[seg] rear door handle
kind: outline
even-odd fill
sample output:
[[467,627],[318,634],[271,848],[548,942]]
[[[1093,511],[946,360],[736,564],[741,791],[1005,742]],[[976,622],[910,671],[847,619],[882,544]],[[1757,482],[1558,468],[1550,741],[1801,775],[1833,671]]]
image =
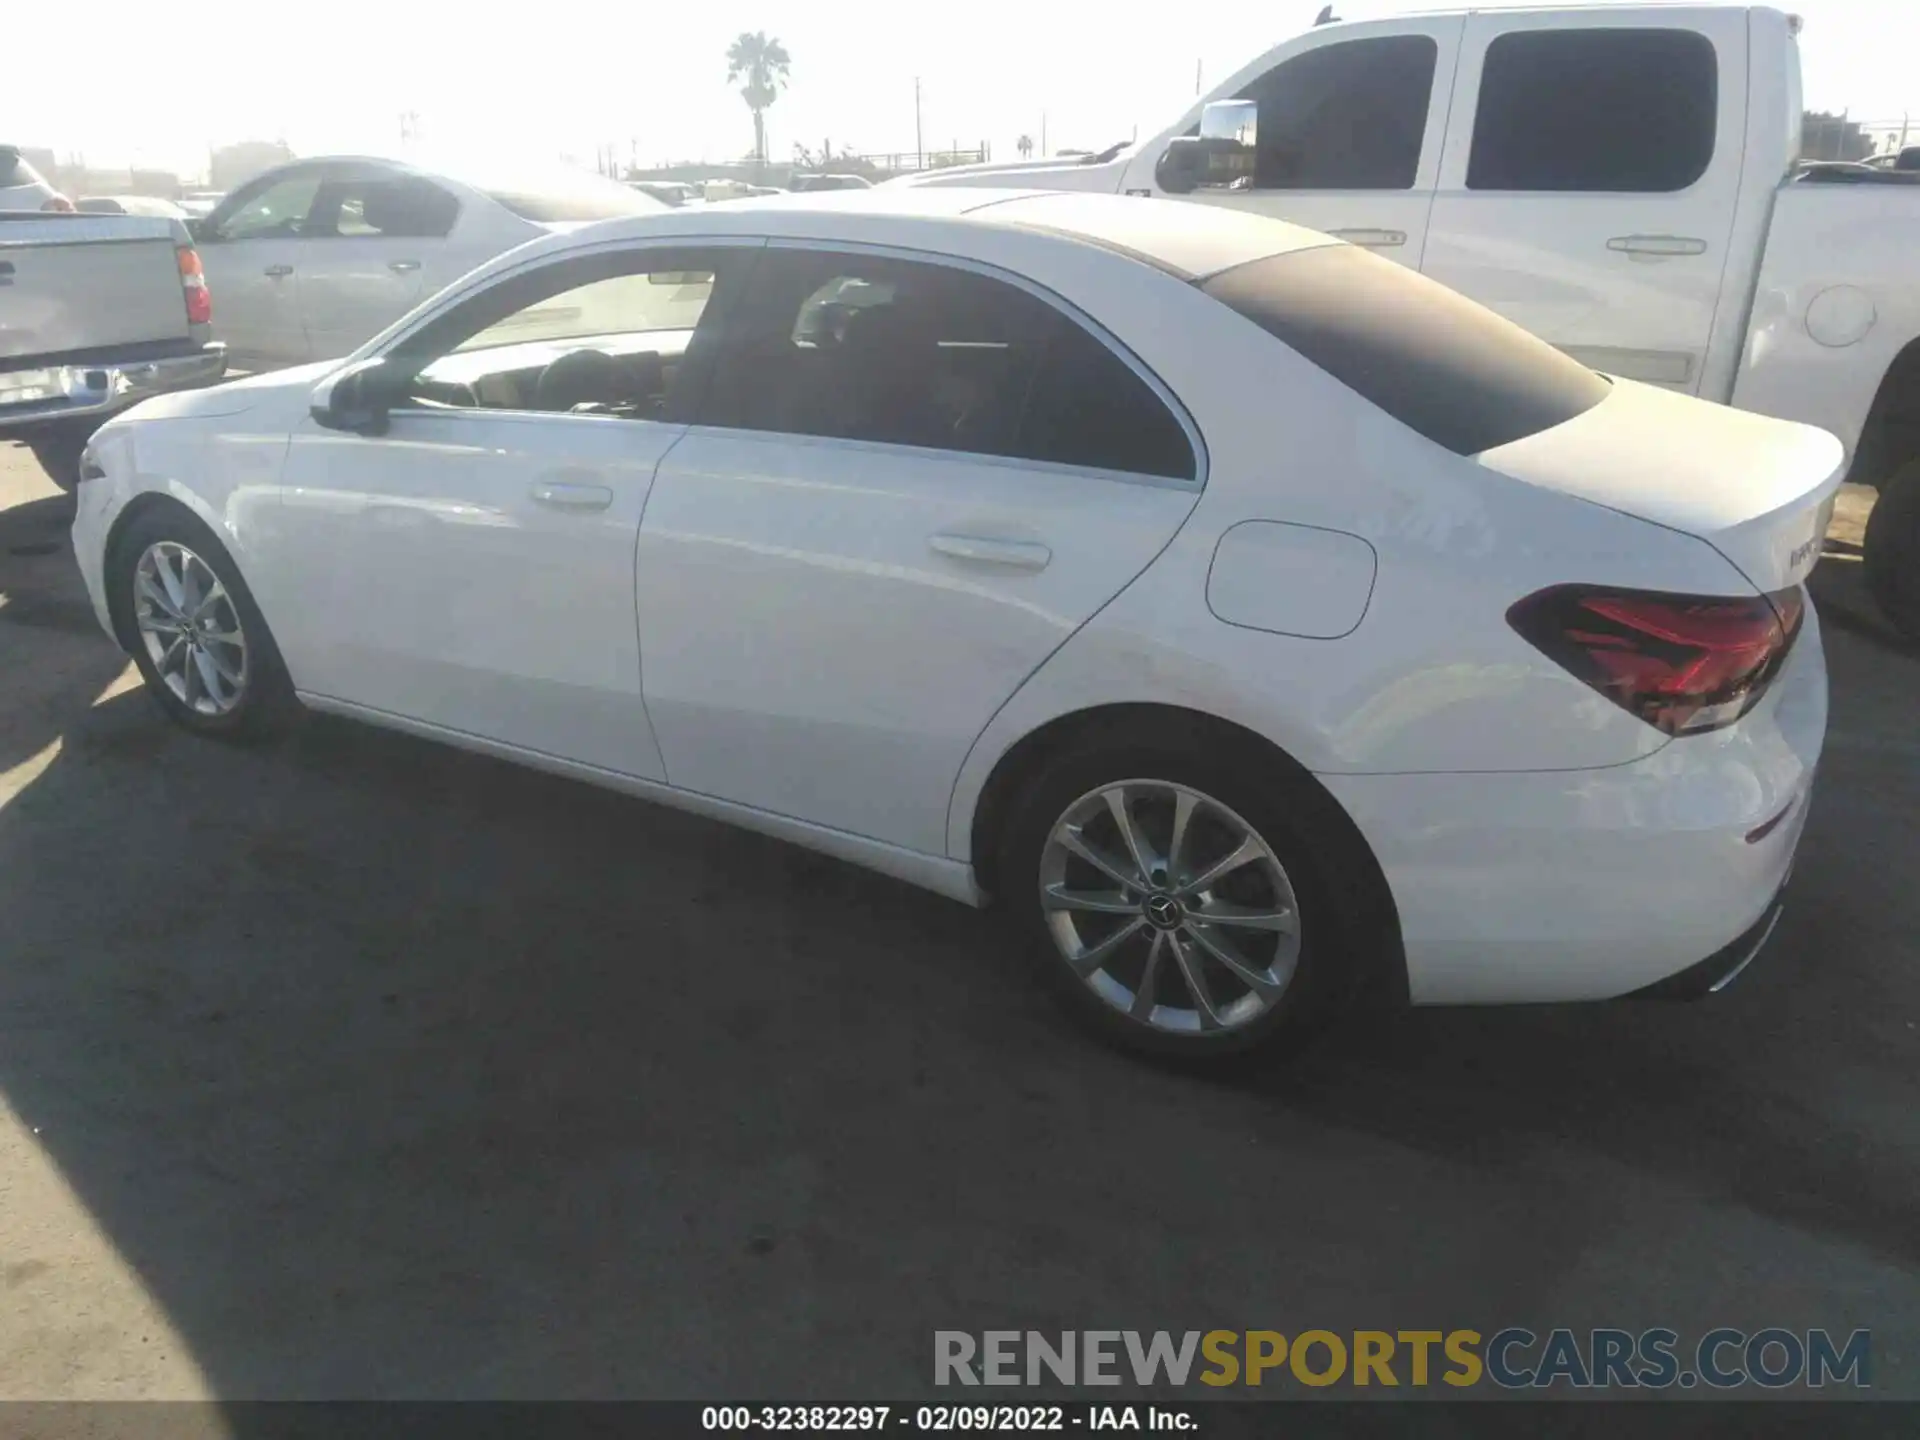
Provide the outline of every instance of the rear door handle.
[[1405,231],[1373,228],[1346,228],[1326,232],[1355,245],[1373,248],[1391,248],[1403,246],[1408,238]]
[[1627,235],[1611,238],[1606,242],[1609,250],[1638,256],[1661,257],[1691,256],[1706,253],[1708,243],[1700,238],[1666,235]]
[[293,266],[284,264],[277,264],[266,267],[263,271],[264,275],[273,278],[280,278],[293,274]]
[[1051,562],[1051,550],[1040,543],[955,534],[942,533],[930,537],[928,543],[931,550],[955,559],[1027,571],[1041,571]]
[[610,488],[598,485],[556,481],[537,481],[530,487],[531,498],[537,503],[554,509],[585,511],[605,510],[612,503],[613,493]]
[[389,268],[396,273],[408,273],[418,271],[421,263],[417,260],[408,260],[402,259],[389,261]]

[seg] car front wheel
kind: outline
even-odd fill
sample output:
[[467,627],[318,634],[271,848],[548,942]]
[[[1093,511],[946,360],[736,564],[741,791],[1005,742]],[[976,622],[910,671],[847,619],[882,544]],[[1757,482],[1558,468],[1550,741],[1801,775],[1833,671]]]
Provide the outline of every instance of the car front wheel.
[[277,730],[294,708],[292,690],[266,624],[227,550],[203,523],[170,506],[138,517],[114,547],[113,601],[117,631],[131,643],[133,657],[150,694],[170,718],[196,733],[226,737],[252,737]]

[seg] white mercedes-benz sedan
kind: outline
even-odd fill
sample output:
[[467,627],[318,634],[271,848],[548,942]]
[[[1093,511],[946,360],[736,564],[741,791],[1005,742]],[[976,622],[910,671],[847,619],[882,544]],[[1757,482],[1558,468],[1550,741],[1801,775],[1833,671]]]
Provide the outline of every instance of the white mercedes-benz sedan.
[[974,903],[999,902],[1069,1004],[1122,1044],[1193,1059],[1291,1043],[1316,1019],[1362,1002],[1520,1002],[1698,994],[1723,985],[1765,941],[1802,831],[1826,721],[1825,660],[1802,582],[1818,554],[1843,455],[1831,436],[1595,373],[1419,274],[1312,232],[1206,207],[1121,197],[925,189],[746,202],[608,222],[516,248],[431,299],[346,360],[151,400],[104,427],[86,454],[73,539],[96,610],[173,720],[210,737],[261,732],[304,704],[505,757],[746,825]]

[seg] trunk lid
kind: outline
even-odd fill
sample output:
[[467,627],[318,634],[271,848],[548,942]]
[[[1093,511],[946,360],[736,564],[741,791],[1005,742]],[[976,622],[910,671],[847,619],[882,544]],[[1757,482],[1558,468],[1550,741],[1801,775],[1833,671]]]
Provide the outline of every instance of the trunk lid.
[[1616,377],[1609,398],[1567,422],[1480,454],[1477,463],[1522,481],[1558,491],[1698,538],[1710,544],[1765,594],[1799,585],[1820,557],[1828,521],[1846,468],[1843,446],[1825,430],[1751,414]]
[[178,265],[173,221],[161,216],[0,214],[0,367],[29,359],[125,345],[187,339],[191,335]]
[[1091,164],[1079,159],[1053,159],[950,167],[916,172],[883,183],[903,187],[960,186],[1116,193],[1120,187],[1132,154],[1128,152],[1115,159]]

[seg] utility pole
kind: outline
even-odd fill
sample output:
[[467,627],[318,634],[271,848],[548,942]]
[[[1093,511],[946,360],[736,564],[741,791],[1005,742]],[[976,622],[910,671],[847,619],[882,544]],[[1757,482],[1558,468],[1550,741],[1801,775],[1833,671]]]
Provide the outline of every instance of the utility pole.
[[915,77],[914,85],[916,136],[916,170],[923,169],[925,164],[925,158],[922,125],[921,91],[921,82],[919,77]]
[[1202,92],[1202,84],[1203,64],[1203,60],[1196,60],[1195,94],[1197,98]]
[[1041,116],[1040,135],[1040,149],[1041,157],[1045,158],[1048,153],[1047,142],[1047,114],[1044,109]]

